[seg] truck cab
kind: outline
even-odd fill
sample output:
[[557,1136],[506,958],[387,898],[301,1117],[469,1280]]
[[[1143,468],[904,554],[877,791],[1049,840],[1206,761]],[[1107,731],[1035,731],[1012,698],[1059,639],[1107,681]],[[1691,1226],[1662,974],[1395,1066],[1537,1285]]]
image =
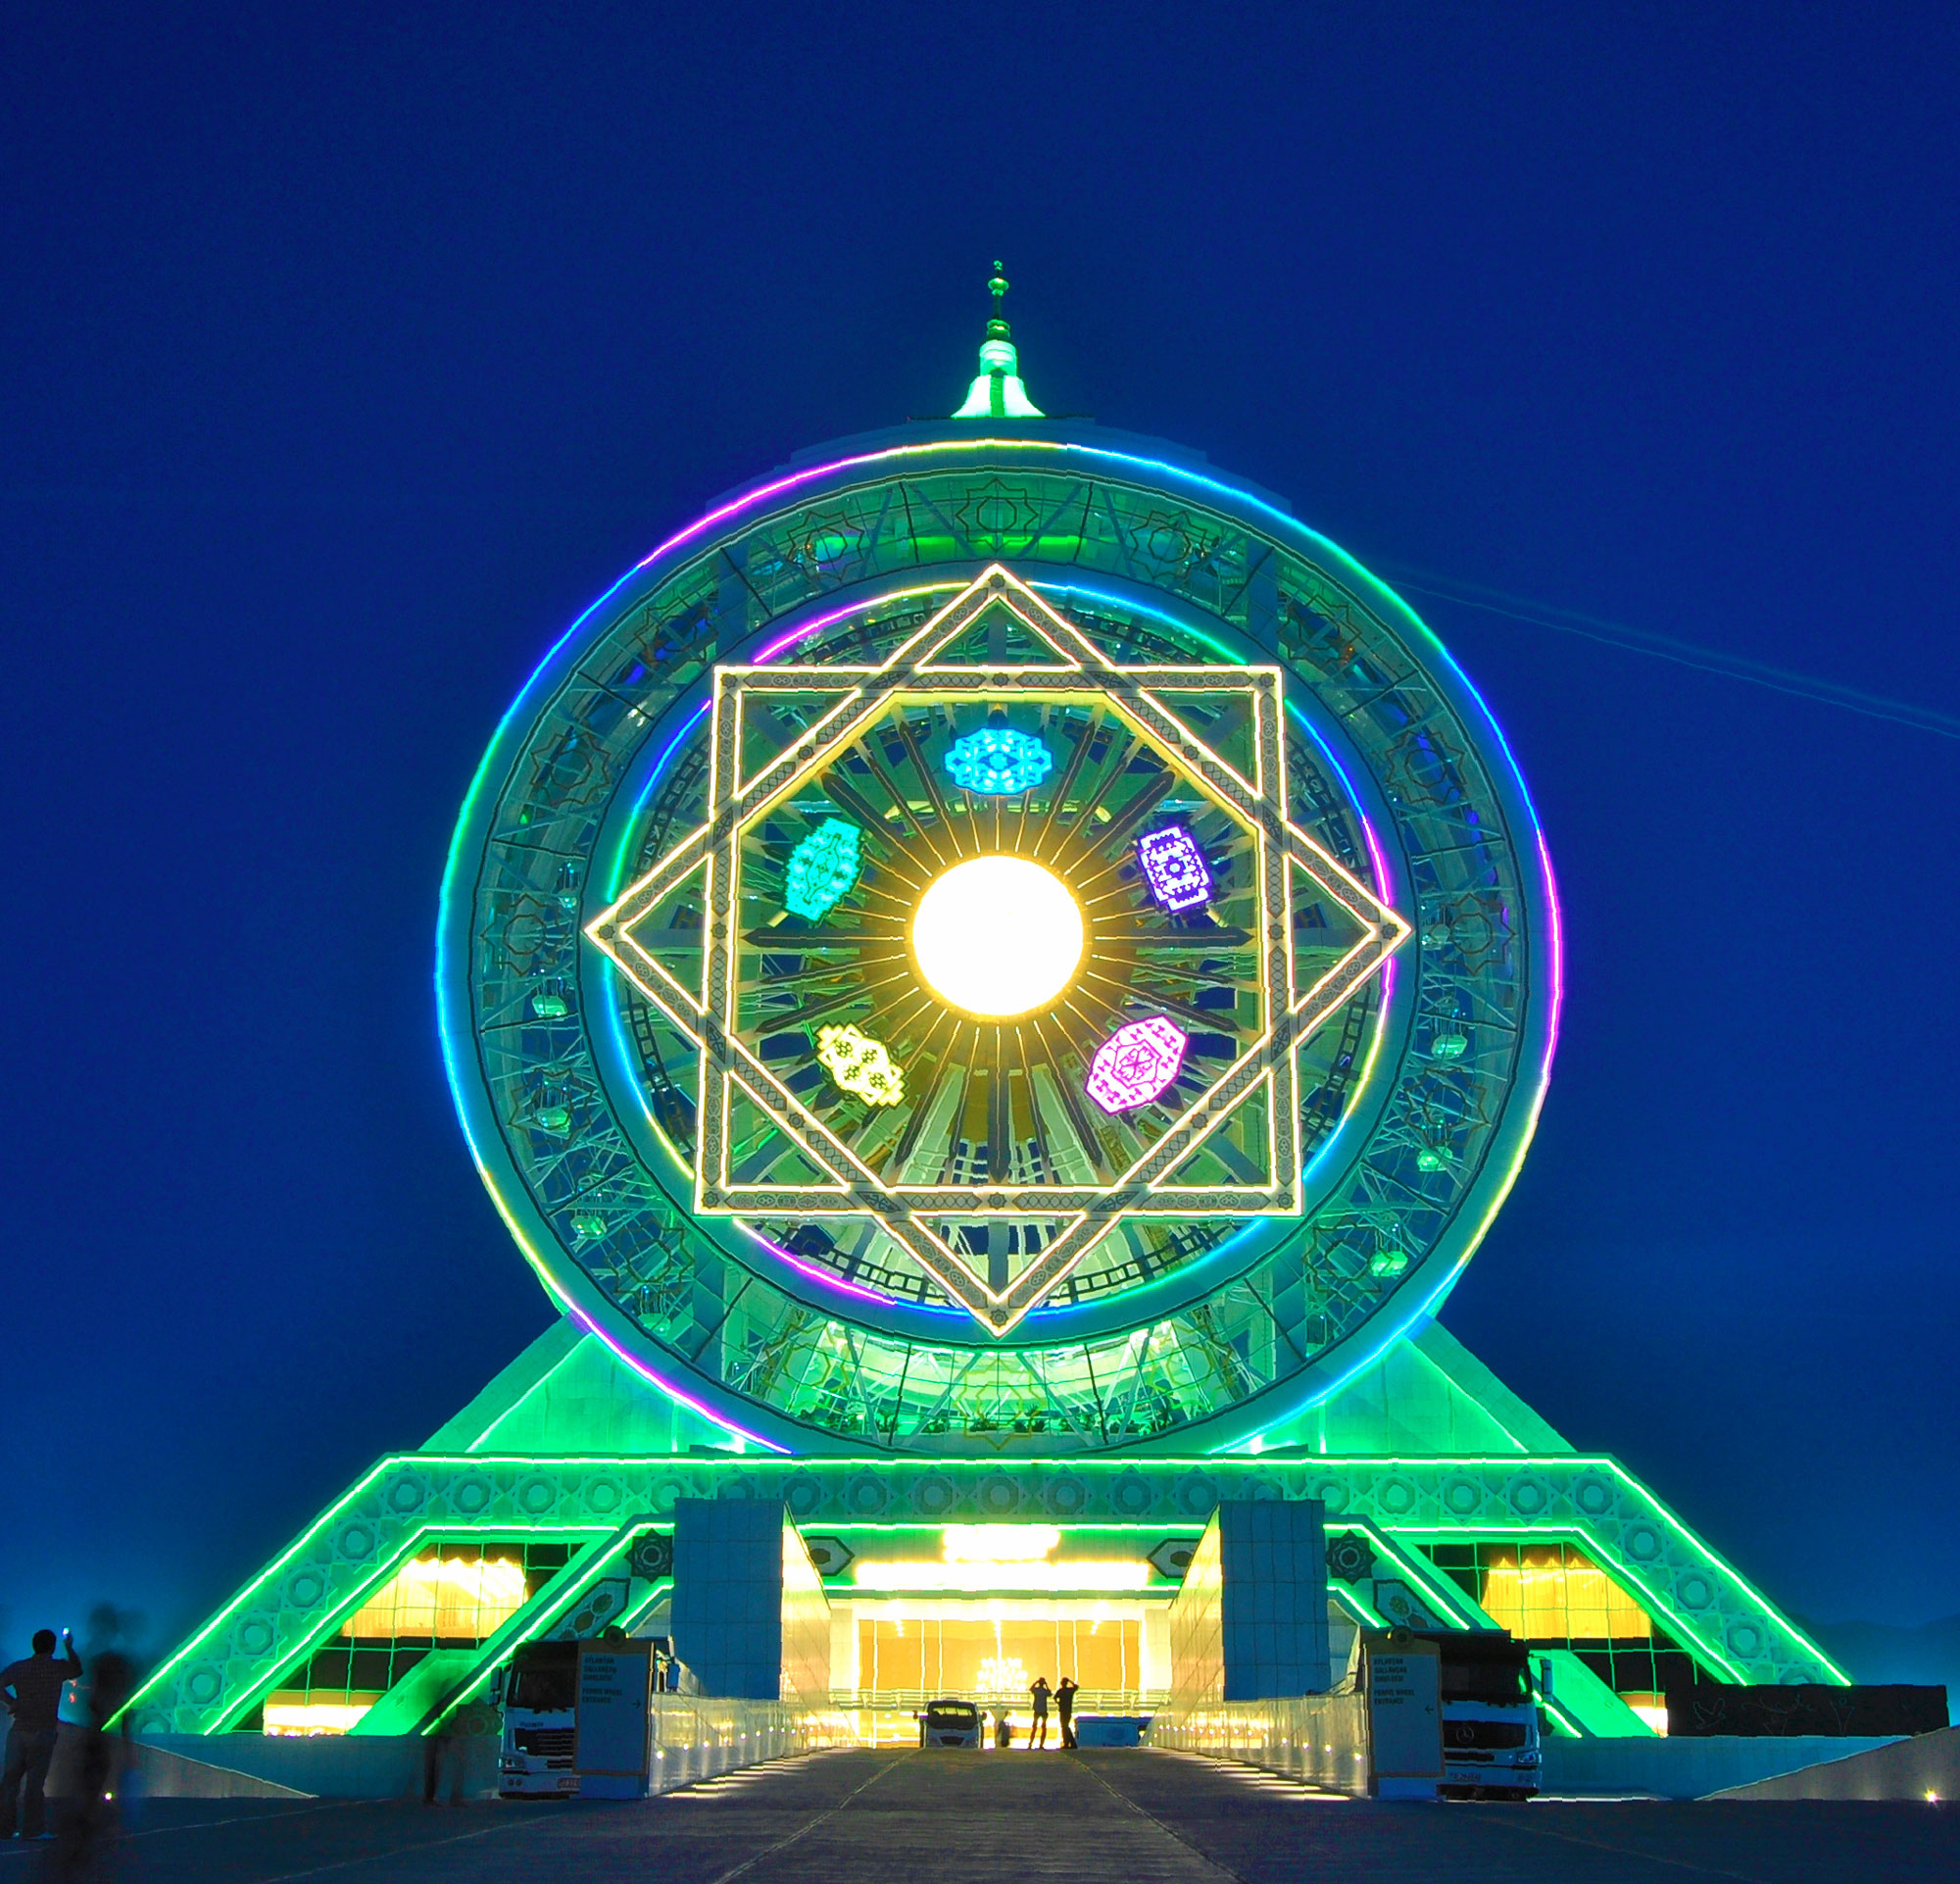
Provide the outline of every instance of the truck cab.
[[1528,1800],[1539,1791],[1542,1760],[1540,1723],[1527,1648],[1502,1629],[1413,1631],[1438,1646],[1445,1776],[1439,1792],[1449,1798]]
[[503,1677],[499,1794],[512,1799],[576,1796],[580,1786],[575,1768],[577,1646],[576,1641],[533,1641],[518,1645]]

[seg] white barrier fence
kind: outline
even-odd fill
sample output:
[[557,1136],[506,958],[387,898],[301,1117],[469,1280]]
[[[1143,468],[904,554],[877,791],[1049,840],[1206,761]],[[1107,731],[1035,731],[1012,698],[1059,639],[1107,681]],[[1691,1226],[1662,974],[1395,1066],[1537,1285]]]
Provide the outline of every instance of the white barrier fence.
[[1365,1697],[1352,1693],[1312,1695],[1231,1704],[1215,1703],[1181,1710],[1165,1709],[1155,1713],[1146,1739],[1152,1747],[1236,1760],[1279,1773],[1327,1790],[1358,1797],[1368,1793],[1368,1727]]
[[662,1694],[652,1697],[649,1791],[660,1793],[763,1761],[858,1742],[854,1724],[841,1710],[812,1708],[791,1703]]

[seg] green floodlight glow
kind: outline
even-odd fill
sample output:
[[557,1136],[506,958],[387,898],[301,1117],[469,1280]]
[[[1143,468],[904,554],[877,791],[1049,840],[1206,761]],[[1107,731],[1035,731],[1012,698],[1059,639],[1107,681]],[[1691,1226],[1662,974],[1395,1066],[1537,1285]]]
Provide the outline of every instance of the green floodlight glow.
[[821,919],[858,882],[861,868],[861,834],[856,823],[827,817],[815,831],[805,837],[793,850],[787,868],[785,904],[790,913],[812,921]]
[[1016,350],[1010,342],[990,342],[981,349],[982,372],[972,381],[964,402],[953,418],[1042,418],[1047,416],[1029,400],[1017,371]]
[[[1177,1488],[1195,1470],[1215,1474],[1219,1497],[1242,1496],[1271,1471],[1308,1471],[1307,1495],[1329,1497],[1330,1522],[1360,1531],[1431,1606],[1474,1621],[1482,1611],[1409,1548],[1419,1542],[1496,1537],[1572,1542],[1585,1551],[1709,1670],[1735,1681],[1774,1679],[1801,1659],[1838,1686],[1849,1678],[1810,1637],[1609,1456],[1529,1452],[1448,1456],[1389,1454],[1253,1461],[1176,1453],[1148,1458],[1018,1457],[1011,1467],[1024,1484],[1066,1483],[1120,1505],[1115,1488],[1149,1474],[1152,1495],[1123,1514],[1066,1519],[1067,1530],[1128,1531],[1173,1524]],[[660,1483],[677,1477],[682,1495],[714,1496],[718,1471],[775,1467],[816,1481],[823,1495],[808,1521],[883,1532],[944,1530],[945,1512],[869,1522],[841,1504],[863,1469],[861,1459],[843,1456],[765,1462],[592,1451],[446,1450],[384,1457],[160,1666],[128,1704],[174,1719],[172,1731],[208,1732],[239,1712],[430,1537],[604,1535],[644,1527],[649,1518],[620,1519]],[[891,1497],[908,1506],[917,1487],[939,1488],[945,1475],[977,1486],[993,1462],[894,1458],[880,1473]],[[223,1663],[227,1632],[245,1626],[265,1638],[213,1692],[175,1689],[201,1663]],[[1446,1518],[1434,1506],[1438,1473],[1488,1480],[1484,1511]],[[1421,1512],[1382,1510],[1375,1480],[1383,1472],[1425,1480],[1432,1495]],[[1544,1478],[1552,1498],[1538,1517],[1522,1516],[1492,1473]],[[1699,1573],[1719,1595],[1690,1611],[1674,1600],[1683,1570]],[[524,1508],[516,1466],[550,1486],[547,1517]],[[1687,1553],[1685,1563],[1654,1548],[1625,1549],[1643,1529],[1672,1535]],[[318,1565],[326,1586],[317,1595],[296,1596],[285,1584],[306,1562]],[[454,1500],[462,1487],[492,1485],[492,1507],[473,1516]],[[339,1552],[333,1541],[350,1522],[370,1535],[358,1562]],[[1579,1498],[1588,1481],[1598,1481],[1619,1495],[1594,1514]],[[1724,1635],[1739,1620],[1763,1638],[1759,1650],[1743,1655]],[[599,1572],[605,1552],[570,1565],[574,1578]],[[529,1634],[543,1617],[532,1608],[513,1624]],[[758,1495],[776,1496],[781,1478],[757,1481]]]
[[[444,1060],[472,1157],[522,1256],[568,1321],[440,1432],[468,1444],[383,1461],[173,1656],[138,1698],[152,1729],[206,1733],[233,1723],[429,1539],[591,1538],[595,1545],[476,1652],[440,1706],[454,1711],[513,1640],[546,1631],[621,1563],[621,1542],[678,1496],[781,1496],[825,1530],[944,1531],[949,1514],[1040,1513],[1142,1546],[1201,1519],[1213,1497],[1310,1498],[1374,1540],[1375,1573],[1454,1623],[1490,1618],[1414,1541],[1571,1541],[1719,1679],[1847,1679],[1811,1640],[1611,1460],[1572,1454],[1504,1393],[1416,1342],[1509,1191],[1539,1115],[1561,993],[1558,907],[1542,832],[1500,729],[1419,618],[1349,558],[1240,485],[1137,452],[1052,437],[1019,378],[998,264],[977,378],[945,433],[808,462],[730,500],[669,539],[566,630],[507,715],[470,786],[445,873],[437,970]],[[1081,863],[1102,762],[1066,710],[1121,669],[1174,727],[1180,690],[1206,714],[1233,668],[1252,672],[1242,740],[1297,740],[1333,794],[1328,855],[1382,914],[1419,896],[1430,920],[1397,968],[1359,974],[1337,1047],[1349,1072],[1324,1136],[1282,1166],[1303,1224],[1202,1244],[1163,1210],[1169,1264],[1043,1271],[1082,1284],[1010,1342],[990,1323],[980,1344],[911,1275],[829,1251],[821,1264],[733,1218],[794,1280],[755,1259],[738,1292],[721,1288],[722,1238],[683,1195],[706,1161],[682,1128],[687,1067],[646,1065],[632,967],[582,954],[579,921],[599,895],[615,904],[656,828],[698,802],[693,770],[744,753],[718,746],[717,666],[794,695],[856,689],[989,563],[1008,611],[1064,657],[1061,678],[990,636],[987,661],[917,663],[915,693],[956,708],[914,733],[895,785],[796,820],[789,792],[740,798],[739,828],[702,875],[705,902],[739,885],[749,821],[784,809],[751,893],[797,917],[819,974],[662,971],[649,1000],[689,1035],[714,1003],[755,999],[773,1028],[791,993],[810,1041],[780,1118],[842,1117],[875,1163],[844,1171],[845,1201],[870,1197],[901,1225],[958,1220],[957,1208],[912,1213],[906,1134],[980,1128],[940,1044],[896,1004],[850,1005],[770,982],[834,983],[832,957],[882,956],[880,992],[906,984],[905,954],[960,1025],[1004,1017],[932,984],[918,931],[932,889],[987,862],[1046,868],[1032,825],[1052,817],[1068,906],[1117,946],[1084,958],[1085,1002],[1130,948],[1183,945],[1137,898],[1173,909],[1208,868],[1185,799],[1139,799],[1109,747],[1102,868]],[[1009,1178],[1107,1189],[1047,1158],[1048,1112],[1102,1122],[1079,1075],[1054,1082],[1042,1017],[991,1032],[1007,1147],[1019,1154],[1021,1100],[1044,1162],[1014,1157]],[[546,936],[517,978],[479,950],[486,923],[506,922],[500,847],[520,826],[539,851]],[[1463,787],[1426,809],[1402,796],[1403,695],[1353,694],[1348,669],[1424,675],[1440,763]],[[1314,1205],[1350,1180],[1368,1188],[1324,1253],[1350,1278],[1339,1314],[1294,1312],[1295,1237],[1319,1233]],[[1447,911],[1497,884],[1522,923],[1499,958],[1466,954]],[[1409,1139],[1396,1099],[1442,1077],[1477,1102]],[[735,592],[724,571],[806,567],[813,551],[837,596],[791,579]],[[968,923],[999,956],[1027,954],[1027,930],[985,904]],[[1196,849],[1168,895],[1132,877],[1180,834]],[[1332,1593],[1361,1621],[1396,1620],[1366,1576]],[[812,1219],[835,1216],[840,1186],[777,1180]],[[1183,774],[1205,754],[1206,720],[1160,755]],[[619,1125],[651,1182],[614,1182]],[[591,778],[618,783],[617,817],[595,818]],[[1279,762],[1239,779],[1252,795],[1295,774]],[[701,1066],[735,1091],[712,1037],[698,1041]],[[1234,564],[1260,574],[1257,634]],[[669,623],[675,659],[649,656],[650,621]],[[1192,946],[1257,954],[1255,930]],[[962,1199],[999,1190],[960,1160]],[[632,1627],[670,1579],[612,1614]],[[562,1180],[601,1149],[606,1181]],[[550,756],[573,746],[593,764],[573,778]],[[1041,694],[1062,699],[1063,717],[1026,717]],[[700,1420],[726,1438],[683,1453]],[[1244,1364],[1211,1365],[1225,1339]]]
[[[1046,476],[1046,460],[1054,459],[1058,469],[1062,464],[1100,465],[1119,460],[1125,472],[1134,472],[1153,486],[1160,483],[1187,490],[1196,485],[1202,500],[1214,499],[1234,513],[1258,509],[1255,501],[1233,492],[1230,487],[1214,479],[1194,479],[1190,473],[1152,460],[1145,460],[1071,446],[1060,441],[1025,434],[1042,429],[1040,421],[1033,421],[1020,427],[1011,422],[1005,428],[997,423],[994,435],[967,438],[956,435],[968,429],[966,423],[951,427],[956,436],[950,439],[933,440],[923,444],[895,447],[874,456],[881,471],[897,466],[911,473],[951,474],[945,460],[974,456],[978,467],[973,475],[992,471],[992,462],[1001,454],[1025,454],[1045,462],[1036,468]],[[508,1160],[503,1155],[507,1146],[514,1146],[514,1156],[528,1169],[528,1161],[548,1156],[559,1140],[541,1130],[527,1135],[506,1116],[498,1116],[491,1103],[474,1104],[476,1095],[460,1093],[460,1102],[467,1097],[472,1103],[465,1112],[473,1150],[477,1153],[493,1185],[501,1182],[508,1191],[514,1183],[514,1174],[505,1168]],[[1396,1309],[1380,1325],[1384,1345],[1395,1331],[1387,1324],[1420,1314],[1426,1301],[1447,1287],[1461,1267],[1460,1260],[1451,1261],[1448,1273],[1431,1275],[1433,1267],[1420,1246],[1412,1242],[1409,1247],[1411,1278],[1421,1269],[1421,1288],[1398,1292]],[[784,492],[785,484],[778,482],[764,487],[761,491],[745,498],[735,508],[718,510],[658,553],[645,572],[650,580],[662,554],[675,559],[705,532],[724,529],[739,521],[739,514],[745,505],[751,508]],[[1294,525],[1279,533],[1299,539],[1298,554],[1310,556],[1332,571],[1337,582],[1350,579],[1392,611],[1397,607],[1386,591],[1378,591],[1363,574],[1349,568],[1337,553],[1317,539],[1307,540],[1310,534]],[[460,1086],[466,1087],[472,1083],[463,1075],[473,1063],[470,1056],[457,1049],[467,1041],[468,1016],[453,1001],[445,1005],[445,1062]],[[828,615],[798,619],[786,630],[776,631],[776,638],[768,643],[760,658],[765,663],[780,651],[777,644],[796,645],[820,632],[821,624],[839,613],[833,610]],[[446,908],[450,910],[449,925],[445,930],[445,962],[453,965],[467,960],[467,937],[463,919],[464,915],[457,897],[453,894]],[[1365,1043],[1365,1066],[1375,1070],[1375,1079],[1380,1080],[1380,1067],[1395,1058],[1397,1035],[1371,1031]],[[1452,1146],[1453,1157],[1447,1173],[1440,1171],[1436,1174],[1439,1185],[1446,1174],[1457,1189],[1478,1179],[1485,1166],[1481,1161],[1463,1159],[1459,1148]],[[906,593],[931,588],[931,562],[921,564],[916,555],[906,563],[904,578]],[[822,468],[822,477],[868,476],[872,459],[845,460]],[[1376,841],[1364,818],[1361,839],[1374,863],[1376,879],[1382,880],[1389,868],[1382,845]],[[556,1221],[556,1238],[541,1236],[539,1225],[529,1225],[532,1239],[548,1250],[554,1240],[566,1244],[572,1241],[568,1215],[561,1215]],[[1498,1198],[1480,1192],[1475,1201],[1478,1205],[1476,1230],[1481,1232],[1483,1222],[1492,1213]],[[1069,580],[1055,584],[1070,594],[1082,593],[1083,571],[1073,563],[1065,572]],[[1416,646],[1427,648],[1420,622],[1397,614],[1396,618],[1405,633],[1416,637]],[[1044,537],[1028,552],[1036,561],[1055,562],[1060,554],[1058,548],[1052,555]],[[569,982],[555,980],[545,984],[568,997],[567,1007],[582,1007]],[[810,478],[820,475],[816,471],[797,473],[786,482],[789,489],[802,491]],[[873,1343],[875,1365],[883,1367],[888,1350],[881,1341]],[[1137,1299],[1140,1310],[1160,1301],[1169,1304],[1169,1295],[1152,1297],[1147,1305],[1141,1287]],[[1302,717],[1298,703],[1290,699],[1287,704],[1289,724]],[[1274,530],[1280,532],[1281,517],[1259,509],[1259,516],[1272,523]],[[491,808],[479,793],[470,803],[487,818]],[[583,1302],[594,1292],[574,1282],[570,1289]],[[1210,637],[1195,630],[1186,630],[1193,643],[1209,643]],[[588,618],[578,632],[597,632],[597,618]],[[1219,1435],[1227,1446],[1245,1442],[1236,1428],[1229,1439]],[[919,1074],[909,1065],[906,1069],[907,1087],[915,1083]],[[969,425],[973,434],[988,434],[989,428],[984,421]],[[571,650],[563,647],[553,659],[561,663],[570,658]],[[657,1144],[661,1136],[655,1125],[647,1126],[649,1141]],[[1164,1286],[1171,1293],[1183,1287],[1182,1281],[1166,1279]],[[1543,1058],[1536,1050],[1528,1056],[1530,1066],[1537,1066]],[[999,435],[1002,429],[1019,429],[1021,436],[1010,438]],[[899,1382],[906,1378],[902,1362],[891,1377]],[[1415,1048],[1426,1062],[1429,1058],[1426,1040]],[[582,1125],[584,1118],[583,1107],[569,1106]],[[781,869],[788,856],[786,851],[778,854],[777,871]],[[780,898],[783,880],[777,875],[774,886],[775,895]],[[609,1212],[609,1237],[618,1232]],[[1235,658],[1244,652],[1236,640],[1230,646]],[[1350,1350],[1351,1361],[1356,1364],[1367,1358]],[[1480,729],[1498,737],[1479,719],[1473,731]],[[494,756],[487,776],[499,776]],[[1183,620],[1185,611],[1173,610],[1164,613]],[[1499,1149],[1509,1153],[1517,1148],[1507,1140]],[[1494,1066],[1496,1063],[1486,1056],[1478,1065]],[[1482,703],[1471,702],[1465,711],[1478,712]],[[1489,823],[1489,828],[1510,827],[1499,820]],[[1527,845],[1520,848],[1526,856],[1539,847]],[[615,1026],[608,1035],[610,1041],[620,1037]],[[1059,772],[1062,762],[1057,750],[1054,770]],[[453,888],[460,891],[464,879],[460,874]],[[1406,1053],[1395,1062],[1398,1067],[1406,1062]],[[684,743],[685,727],[675,735]],[[1525,810],[1516,809],[1516,817],[1525,818]],[[953,544],[956,549],[964,547],[962,539]],[[513,1215],[525,1215],[524,1211],[513,1210]],[[1541,956],[1535,953],[1530,961],[1537,962]],[[1487,1070],[1480,1076],[1495,1076]],[[1071,1383],[1065,1391],[1076,1391]],[[1166,1332],[1165,1341],[1175,1338]],[[562,1096],[555,1091],[552,1096],[556,1099]],[[1317,1360],[1303,1364],[1317,1364]],[[1467,1051],[1464,1060],[1472,1058]],[[1452,1251],[1452,1259],[1460,1253]],[[622,823],[622,843],[625,834]]]

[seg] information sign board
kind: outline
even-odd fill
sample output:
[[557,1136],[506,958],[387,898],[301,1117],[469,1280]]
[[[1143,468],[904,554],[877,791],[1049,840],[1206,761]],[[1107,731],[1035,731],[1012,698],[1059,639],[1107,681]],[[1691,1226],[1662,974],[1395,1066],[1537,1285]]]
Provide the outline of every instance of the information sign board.
[[645,1789],[649,1760],[651,1662],[652,1642],[645,1640],[613,1639],[578,1644],[576,1707],[575,1765],[584,1795],[636,1796]]
[[1368,1690],[1372,1771],[1375,1779],[1440,1782],[1444,1773],[1439,1650],[1434,1642],[1410,1641],[1370,1648],[1368,1656]]

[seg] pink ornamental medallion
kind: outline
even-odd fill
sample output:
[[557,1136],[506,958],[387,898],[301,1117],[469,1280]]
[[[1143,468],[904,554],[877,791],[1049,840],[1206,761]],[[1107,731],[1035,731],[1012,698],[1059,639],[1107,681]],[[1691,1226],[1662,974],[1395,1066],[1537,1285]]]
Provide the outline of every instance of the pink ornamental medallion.
[[1098,1049],[1086,1081],[1086,1092],[1108,1114],[1136,1109],[1157,1098],[1177,1077],[1187,1044],[1187,1035],[1167,1017],[1158,1016],[1123,1025]]

